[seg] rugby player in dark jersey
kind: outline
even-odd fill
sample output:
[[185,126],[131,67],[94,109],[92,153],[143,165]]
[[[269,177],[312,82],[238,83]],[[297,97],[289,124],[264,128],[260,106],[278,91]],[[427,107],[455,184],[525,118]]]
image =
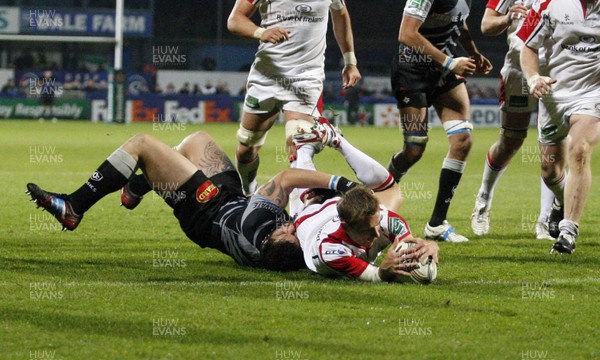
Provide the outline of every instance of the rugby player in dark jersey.
[[27,184],[28,193],[37,204],[55,216],[65,230],[74,230],[79,224],[85,212],[104,196],[125,186],[138,167],[143,171],[148,184],[164,198],[168,205],[172,207],[182,229],[189,238],[202,247],[214,248],[230,256],[240,265],[262,267],[277,270],[290,270],[305,267],[301,250],[292,224],[284,209],[291,191],[296,187],[309,188],[329,188],[344,192],[356,185],[345,178],[312,171],[297,169],[287,169],[276,175],[251,197],[244,197],[239,176],[231,162],[213,138],[203,132],[196,132],[185,139],[174,149],[154,137],[144,134],[134,136],[109,156],[83,185],[71,194],[59,194],[45,191],[35,184]]
[[[403,150],[395,154],[390,161],[389,169],[397,182],[419,160],[424,152],[428,139],[428,108],[433,105],[441,120],[449,140],[449,151],[443,163],[439,181],[439,188],[433,213],[425,229],[425,238],[454,242],[468,241],[467,237],[457,234],[446,218],[451,199],[463,173],[471,144],[470,104],[463,76],[470,76],[477,72],[486,74],[491,71],[492,65],[477,49],[469,34],[465,21],[469,14],[470,8],[470,0],[408,0],[405,7],[399,33],[399,52],[394,60],[391,80],[400,113],[402,126],[404,133],[404,145]],[[471,57],[459,57],[455,56],[459,43]]]

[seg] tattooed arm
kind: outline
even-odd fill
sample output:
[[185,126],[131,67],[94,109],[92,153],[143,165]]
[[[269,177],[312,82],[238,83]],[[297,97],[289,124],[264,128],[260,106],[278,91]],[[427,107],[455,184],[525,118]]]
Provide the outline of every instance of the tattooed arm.
[[257,190],[257,194],[261,195],[269,199],[282,208],[286,206],[290,194],[294,188],[327,188],[344,192],[357,185],[344,177],[336,176],[316,171],[297,169],[286,169],[276,175],[268,182],[262,186]]

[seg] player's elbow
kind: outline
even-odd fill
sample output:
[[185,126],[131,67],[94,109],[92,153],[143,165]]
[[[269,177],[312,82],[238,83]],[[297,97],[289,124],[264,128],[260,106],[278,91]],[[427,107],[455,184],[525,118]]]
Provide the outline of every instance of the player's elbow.
[[293,190],[294,186],[293,181],[293,175],[294,169],[289,168],[280,172],[273,178],[274,182],[275,183],[279,184],[282,189],[287,193],[289,193]]
[[227,27],[228,31],[234,34],[238,34],[238,26],[239,22],[238,19],[238,15],[235,14],[235,12],[232,12],[228,18],[227,23]]
[[497,34],[493,31],[493,29],[488,22],[484,21],[486,20],[484,19],[481,24],[481,33],[486,36],[493,36]]
[[405,45],[411,47],[417,44],[418,44],[418,35],[409,31],[401,31],[398,36],[398,40],[400,43]]

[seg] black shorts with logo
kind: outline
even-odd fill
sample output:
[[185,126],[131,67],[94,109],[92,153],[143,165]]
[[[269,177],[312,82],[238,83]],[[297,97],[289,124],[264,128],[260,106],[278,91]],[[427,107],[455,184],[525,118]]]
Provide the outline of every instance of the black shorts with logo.
[[203,172],[197,171],[188,181],[178,188],[177,192],[180,196],[181,200],[173,206],[175,216],[179,221],[181,228],[190,239],[202,247],[209,247],[221,250],[223,247],[217,239],[211,237],[211,230],[213,222],[218,214],[221,207],[228,202],[240,197],[245,198],[242,191],[242,185],[238,174],[235,170],[231,170],[214,175],[210,178],[206,177]]
[[394,58],[391,74],[391,83],[393,92],[397,102],[398,108],[410,107],[421,108],[431,106],[438,96],[449,91],[460,84],[465,82],[465,79],[456,75],[448,70],[444,70],[442,66],[425,55],[415,53],[409,48],[400,44],[399,52]]

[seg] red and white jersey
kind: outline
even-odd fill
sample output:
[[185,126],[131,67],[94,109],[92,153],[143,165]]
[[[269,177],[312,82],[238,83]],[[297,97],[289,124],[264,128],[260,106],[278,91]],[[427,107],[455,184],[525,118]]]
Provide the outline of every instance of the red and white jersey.
[[524,23],[518,31],[518,35],[528,47],[545,50],[544,61],[545,65],[540,66],[540,74],[549,76],[557,81],[550,96],[550,100],[559,101],[565,101],[575,98],[600,98],[600,1],[572,0],[536,0]]
[[261,27],[266,28],[281,27],[291,31],[288,40],[277,44],[266,42],[261,42],[257,52],[254,67],[263,74],[268,75],[308,77],[312,78],[319,77],[324,78],[324,55],[326,47],[326,36],[330,9],[339,10],[345,6],[344,0],[304,0],[300,2],[292,0],[248,0],[259,9],[261,20]]
[[[340,198],[336,197],[328,200],[321,204],[310,205],[299,214],[295,222],[296,234],[300,242],[304,255],[307,267],[312,271],[323,275],[336,276],[346,275],[367,280],[365,276],[361,277],[364,273],[373,273],[379,269],[373,263],[382,250],[397,238],[402,239],[408,237],[411,233],[406,221],[398,215],[380,205],[380,217],[381,237],[374,241],[372,246],[368,249],[356,243],[348,237],[341,225],[336,206]],[[370,276],[368,280],[374,280]]]
[[[507,34],[507,41],[509,49],[505,57],[505,66],[509,66],[520,69],[520,52],[524,42],[517,36],[517,31],[524,22],[525,18],[521,19],[514,19],[506,30]],[[519,3],[529,9],[532,7],[534,0],[488,0],[486,7],[504,15],[508,14],[511,7]]]

